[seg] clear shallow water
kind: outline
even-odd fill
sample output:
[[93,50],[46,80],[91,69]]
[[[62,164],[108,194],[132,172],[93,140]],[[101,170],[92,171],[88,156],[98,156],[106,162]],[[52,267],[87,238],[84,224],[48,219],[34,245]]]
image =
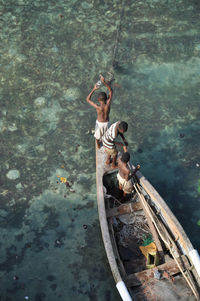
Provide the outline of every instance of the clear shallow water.
[[[0,2],[1,41],[0,56],[1,87],[0,134],[1,144],[0,207],[1,246],[0,269],[1,284],[0,295],[2,300],[23,300],[26,295],[31,300],[119,300],[106,258],[100,233],[96,200],[94,139],[90,132],[94,127],[96,114],[84,100],[97,80],[100,72],[107,76],[115,58],[115,80],[113,84],[114,94],[110,116],[111,122],[121,119],[126,120],[129,125],[127,136],[132,153],[132,162],[141,164],[143,173],[157,189],[167,202],[181,223],[195,247],[200,249],[199,230],[200,210],[198,189],[200,176],[199,171],[199,129],[200,124],[199,104],[200,88],[199,84],[200,56],[199,20],[200,8],[197,1],[146,1],[142,2],[122,1],[60,1],[33,2],[23,1]],[[72,187],[63,185],[57,176],[66,176]],[[18,170],[10,175],[16,179],[9,179],[8,171]],[[14,275],[18,276],[19,280],[13,280]],[[117,53],[113,57],[114,47]]]

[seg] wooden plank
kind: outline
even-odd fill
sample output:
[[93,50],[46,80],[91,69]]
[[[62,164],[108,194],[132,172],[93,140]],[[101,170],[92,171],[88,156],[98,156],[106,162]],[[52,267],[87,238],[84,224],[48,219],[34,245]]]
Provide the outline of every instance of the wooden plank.
[[[145,282],[148,282],[155,279],[154,277],[154,273],[157,269],[162,274],[165,270],[169,276],[172,276],[178,273],[180,273],[180,271],[174,259],[171,259],[165,263],[154,268],[145,270],[137,273],[128,275],[125,280],[127,287],[129,287],[141,285]],[[181,261],[182,259],[184,263],[186,268],[190,268],[190,266],[186,256],[182,255],[181,257]]]
[[136,202],[132,203],[128,202],[130,203],[123,204],[118,207],[117,207],[107,210],[107,217],[120,216],[118,215],[128,214],[132,212],[133,211],[137,211],[142,210],[142,206],[140,202]]

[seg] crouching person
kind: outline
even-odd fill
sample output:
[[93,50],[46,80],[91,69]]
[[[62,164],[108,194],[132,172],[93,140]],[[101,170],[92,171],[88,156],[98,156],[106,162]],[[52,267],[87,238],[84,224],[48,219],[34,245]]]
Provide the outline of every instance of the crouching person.
[[123,190],[123,195],[125,198],[126,194],[131,194],[133,190],[133,185],[132,180],[131,178],[135,175],[136,171],[140,168],[140,165],[137,165],[133,173],[131,175],[131,172],[129,168],[128,163],[130,159],[130,155],[128,151],[127,150],[126,146],[123,147],[124,151],[124,152],[121,157],[118,158],[118,165],[119,171],[117,175],[117,177],[119,184],[119,189],[122,190]]

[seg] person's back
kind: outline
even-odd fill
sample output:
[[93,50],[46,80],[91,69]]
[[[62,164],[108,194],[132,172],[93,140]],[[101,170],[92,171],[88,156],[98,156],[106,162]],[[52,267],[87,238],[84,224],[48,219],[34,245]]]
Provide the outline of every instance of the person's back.
[[132,193],[133,189],[133,185],[132,178],[140,168],[140,167],[139,163],[135,168],[135,169],[132,174],[131,171],[128,165],[129,159],[130,161],[130,155],[128,151],[127,150],[126,146],[123,147],[124,151],[124,152],[121,157],[118,158],[118,166],[119,170],[117,176],[119,183],[119,189],[122,190],[123,190],[123,195],[129,194]]
[[118,158],[118,166],[119,170],[117,176],[119,183],[119,189],[124,191],[123,192],[124,196],[131,193],[133,189],[133,187],[130,174],[130,170],[127,164],[128,163],[130,159],[130,155],[127,151],[126,147],[124,147],[124,151],[126,151],[122,154],[121,158]]
[[[127,165],[127,163],[129,160],[130,156],[128,152],[127,152],[123,154],[122,158],[119,158],[118,161],[119,175],[124,179],[127,181],[129,180],[130,169],[129,168]],[[127,156],[128,158],[128,159],[126,158]]]
[[100,122],[108,122],[109,120],[110,104],[111,104],[110,101],[107,100],[107,96],[105,92],[100,92],[98,96],[98,101],[100,105],[96,107],[97,115],[97,120]]
[[104,134],[108,128],[109,115],[111,102],[112,96],[112,90],[110,86],[106,83],[103,76],[100,77],[102,83],[108,88],[109,92],[108,98],[105,92],[100,92],[98,96],[98,101],[100,105],[95,104],[91,99],[92,95],[93,94],[95,90],[99,89],[99,85],[97,84],[96,83],[93,89],[88,96],[86,100],[89,104],[95,108],[97,113],[97,118],[95,128],[95,132],[94,136],[96,139],[97,145],[100,149],[100,145],[101,139]]

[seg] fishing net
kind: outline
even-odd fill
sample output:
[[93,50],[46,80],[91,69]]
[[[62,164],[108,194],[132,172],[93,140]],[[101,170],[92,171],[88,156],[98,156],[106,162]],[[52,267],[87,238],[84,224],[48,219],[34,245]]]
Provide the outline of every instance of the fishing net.
[[126,219],[126,223],[121,222],[123,221],[118,220],[117,230],[118,236],[118,243],[124,247],[128,247],[128,246],[131,242],[134,239],[132,238],[137,239],[138,243],[144,242],[144,238],[149,237],[150,233],[150,231],[148,227],[145,223],[145,217],[141,215],[139,216],[135,214],[134,215],[134,222],[129,224]]

